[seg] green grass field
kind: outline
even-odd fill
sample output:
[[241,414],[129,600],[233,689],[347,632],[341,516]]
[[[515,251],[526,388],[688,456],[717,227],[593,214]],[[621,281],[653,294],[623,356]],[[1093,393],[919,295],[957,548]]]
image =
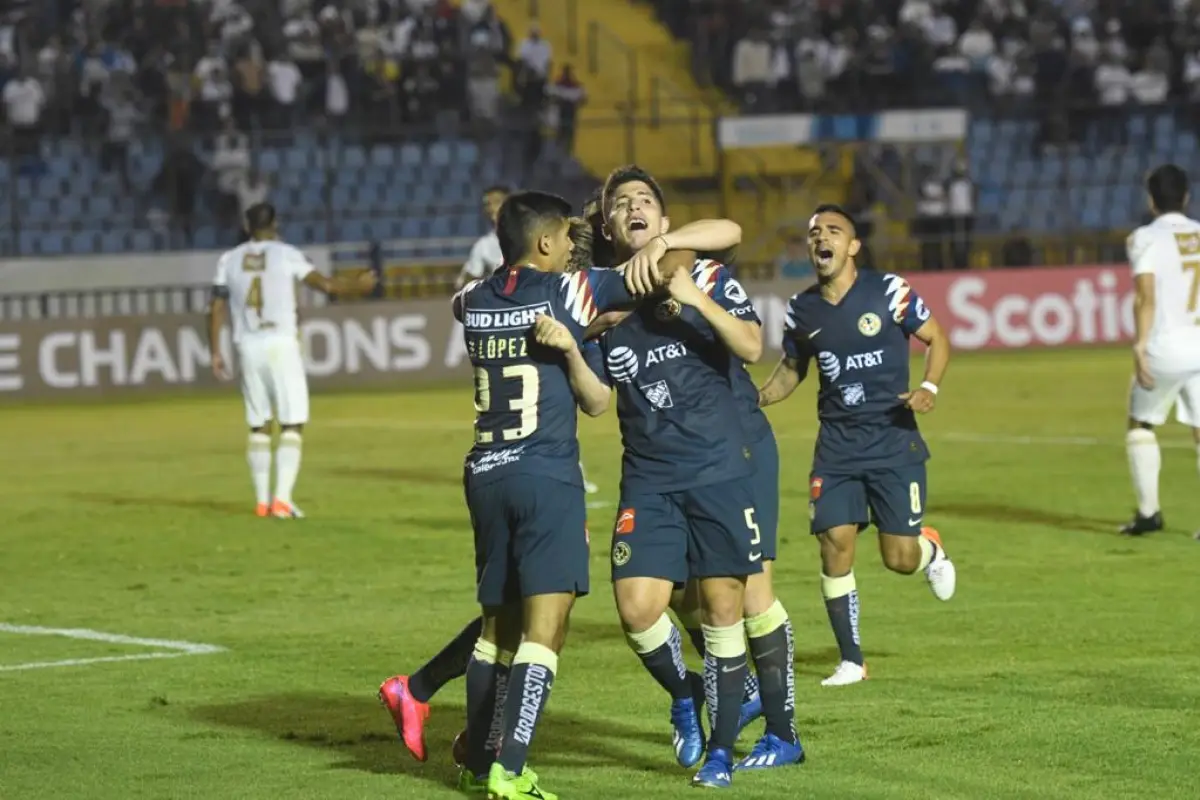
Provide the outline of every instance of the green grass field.
[[[449,744],[462,719],[462,684],[451,685],[433,703],[430,762],[417,765],[400,746],[374,692],[383,677],[414,668],[473,615],[471,541],[458,479],[472,414],[469,391],[459,387],[385,394],[316,397],[297,498],[310,517],[297,524],[256,520],[251,513],[240,400],[236,395],[136,404],[0,408],[3,528],[0,538],[0,624],[78,629],[218,645],[222,653],[0,671],[0,798],[320,798],[454,798]],[[863,635],[873,680],[844,690],[818,686],[837,659],[819,595],[816,547],[807,534],[806,466],[815,429],[811,386],[771,413],[783,455],[779,591],[797,627],[798,719],[810,758],[803,768],[739,777],[733,791],[742,798],[1196,798],[1200,789],[1200,547],[1189,535],[1200,523],[1200,485],[1188,431],[1164,428],[1163,503],[1170,530],[1141,541],[1114,534],[1132,508],[1122,441],[1129,358],[1116,350],[958,356],[934,414],[924,422],[932,450],[929,514],[959,566],[958,596],[938,604],[921,578],[886,574],[872,547],[860,548]],[[610,416],[582,425],[585,459],[607,505],[592,512],[594,594],[578,606],[553,699],[532,755],[547,787],[569,799],[689,797],[688,775],[673,764],[664,700],[623,643],[608,588],[607,545],[619,472],[619,442]],[[0,631],[0,667],[153,652],[144,646]]]

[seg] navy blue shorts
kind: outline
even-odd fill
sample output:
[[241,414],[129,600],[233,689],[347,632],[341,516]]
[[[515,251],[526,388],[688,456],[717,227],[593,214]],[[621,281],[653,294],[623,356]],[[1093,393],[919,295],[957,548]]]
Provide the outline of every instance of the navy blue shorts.
[[926,463],[918,463],[905,466],[857,471],[832,471],[814,470],[810,477],[810,505],[811,531],[815,534],[840,526],[855,524],[862,528],[873,523],[880,533],[915,536],[921,531],[926,499]]
[[589,551],[586,523],[586,503],[583,487],[539,476],[515,475],[477,485],[465,480],[466,497],[474,534],[478,602],[485,606],[498,606],[540,594],[567,593],[583,596],[589,592]]
[[691,578],[745,576],[762,572],[764,536],[757,517],[753,479],[748,477],[698,488],[663,494],[630,491],[622,495],[614,529],[611,552],[613,581],[631,577],[653,577],[680,584]]
[[779,482],[780,462],[779,451],[773,433],[759,441],[750,445],[755,472],[752,478],[754,490],[756,516],[762,539],[761,548],[764,560],[773,561],[777,556],[777,533],[779,520],[780,488]]

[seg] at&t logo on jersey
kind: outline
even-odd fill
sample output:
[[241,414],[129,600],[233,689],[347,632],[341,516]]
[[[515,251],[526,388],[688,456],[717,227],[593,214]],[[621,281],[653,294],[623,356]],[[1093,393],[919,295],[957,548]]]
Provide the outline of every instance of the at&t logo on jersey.
[[866,369],[881,366],[883,363],[883,349],[850,355],[846,360],[846,370]]
[[523,330],[532,327],[538,315],[554,316],[550,302],[501,310],[466,310],[463,321],[464,326],[467,330],[482,331]]
[[609,372],[615,380],[625,383],[630,383],[637,377],[640,368],[637,356],[630,347],[620,346],[610,351],[607,356],[607,366]]
[[662,345],[647,351],[645,362],[648,366],[661,363],[665,361],[683,357],[687,355],[688,351],[685,345],[680,342],[675,342],[666,345]]
[[837,380],[841,373],[841,368],[838,357],[834,353],[827,351],[822,351],[818,353],[817,359],[818,367],[821,373],[828,381],[832,382]]

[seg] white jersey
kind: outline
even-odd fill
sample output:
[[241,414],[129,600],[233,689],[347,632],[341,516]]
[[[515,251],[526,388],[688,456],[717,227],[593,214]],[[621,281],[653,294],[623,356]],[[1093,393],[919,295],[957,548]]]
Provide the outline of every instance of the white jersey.
[[225,253],[218,261],[214,286],[228,289],[233,342],[237,344],[260,333],[281,334],[294,337],[297,332],[297,295],[296,282],[305,278],[315,268],[300,250],[286,243],[271,240],[247,242]]
[[1134,276],[1154,274],[1155,292],[1155,314],[1148,344],[1152,351],[1156,345],[1175,345],[1187,348],[1200,345],[1200,223],[1180,213],[1168,213],[1160,216],[1151,223],[1135,230],[1127,239],[1128,256]]
[[493,230],[481,238],[473,245],[468,258],[463,268],[464,272],[473,279],[482,279],[488,277],[502,266],[504,260],[496,232]]

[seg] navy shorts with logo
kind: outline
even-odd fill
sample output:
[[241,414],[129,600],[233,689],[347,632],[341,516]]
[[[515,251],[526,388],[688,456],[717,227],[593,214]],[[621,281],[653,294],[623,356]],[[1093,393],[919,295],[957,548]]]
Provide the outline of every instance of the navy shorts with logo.
[[816,467],[810,477],[810,505],[811,531],[815,534],[843,525],[857,524],[862,529],[873,523],[881,533],[917,536],[921,530],[926,500],[926,466],[924,462],[902,466],[856,471],[824,471]]
[[747,477],[702,487],[663,494],[630,491],[622,494],[613,535],[611,553],[613,581],[633,577],[653,577],[680,584],[691,578],[752,575],[762,571],[764,537],[757,521],[753,478]]
[[750,445],[755,472],[752,478],[754,490],[756,521],[761,532],[761,549],[765,560],[775,560],[777,556],[777,537],[780,497],[779,485],[780,457],[775,437],[772,432],[761,440]]
[[586,502],[583,488],[549,478],[530,475],[515,475],[477,485],[465,480],[466,497],[474,534],[478,602],[485,606],[499,606],[539,594],[568,593],[583,596],[589,592],[589,551],[586,523]]

